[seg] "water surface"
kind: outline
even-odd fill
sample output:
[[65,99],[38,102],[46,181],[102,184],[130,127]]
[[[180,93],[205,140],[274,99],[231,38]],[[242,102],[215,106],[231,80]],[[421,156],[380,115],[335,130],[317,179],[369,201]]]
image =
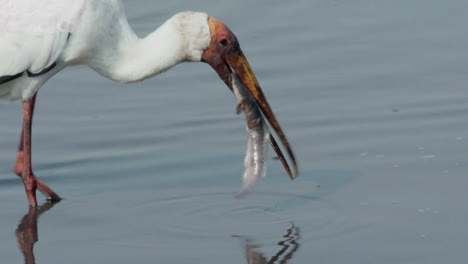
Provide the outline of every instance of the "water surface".
[[[297,155],[301,171],[301,177],[291,183],[278,161],[270,159],[267,175],[253,194],[242,200],[231,197],[238,191],[246,139],[243,116],[234,115],[236,100],[208,65],[197,63],[183,64],[153,79],[130,85],[114,83],[83,67],[69,68],[49,81],[40,91],[33,131],[33,161],[36,174],[66,199],[41,213],[37,228],[39,240],[33,249],[38,263],[246,263],[249,256],[261,263],[279,254],[277,264],[282,259],[290,263],[460,263],[466,260],[468,179],[468,102],[467,2],[462,0],[375,1],[371,0],[337,1],[235,1],[214,3],[210,1],[183,2],[149,1],[124,1],[131,25],[142,37],[175,13],[187,9],[204,11],[223,21],[234,31]],[[21,233],[34,231],[36,215],[29,213],[21,181],[12,172],[21,122],[20,102],[0,102],[0,210],[0,255],[3,263],[23,263],[23,255],[18,246]]]

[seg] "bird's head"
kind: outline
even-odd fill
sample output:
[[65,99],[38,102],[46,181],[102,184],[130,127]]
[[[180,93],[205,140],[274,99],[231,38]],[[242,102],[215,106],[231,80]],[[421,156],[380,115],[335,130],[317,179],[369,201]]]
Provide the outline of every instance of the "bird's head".
[[[296,174],[298,170],[292,150],[278,122],[269,105],[251,68],[240,47],[238,40],[231,30],[222,22],[212,17],[208,17],[208,23],[211,39],[209,45],[202,53],[201,61],[208,63],[218,74],[219,76],[232,91],[233,87],[232,73],[236,74],[239,79],[249,91],[252,96],[255,100],[266,118],[279,137],[290,157],[293,163]],[[286,168],[291,178],[294,177],[288,168]],[[275,151],[281,151],[277,147],[274,146]],[[272,142],[273,146],[277,144]],[[283,155],[279,153],[281,157]]]
[[280,139],[290,158],[294,165],[295,175],[293,175],[282,153],[275,140],[271,139],[272,144],[279,157],[290,177],[294,178],[298,170],[294,155],[288,142],[260,87],[258,82],[251,68],[240,47],[238,40],[232,31],[222,22],[212,17],[209,17],[204,13],[188,11],[180,13],[174,16],[176,22],[185,41],[186,56],[183,58],[187,61],[201,61],[210,65],[218,74],[231,91],[234,89],[233,78],[234,73],[250,93],[260,108],[263,114]]

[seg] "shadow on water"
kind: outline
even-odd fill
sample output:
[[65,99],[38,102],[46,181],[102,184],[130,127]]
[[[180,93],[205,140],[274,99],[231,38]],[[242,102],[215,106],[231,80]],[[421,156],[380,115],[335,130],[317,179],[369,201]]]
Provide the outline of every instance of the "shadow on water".
[[47,211],[54,207],[58,202],[47,202],[44,204],[36,208],[30,207],[26,215],[22,219],[16,230],[16,234],[20,250],[24,256],[24,264],[32,264],[36,263],[33,248],[34,250],[34,245],[38,240],[38,218]]
[[291,260],[300,247],[299,240],[301,238],[300,233],[300,228],[296,226],[291,221],[291,226],[283,237],[284,239],[278,242],[277,245],[281,246],[281,249],[277,251],[277,253],[268,260],[262,253],[257,250],[260,246],[254,243],[248,238],[241,236],[233,236],[242,239],[244,243],[245,253],[246,260],[248,264],[275,264],[273,263],[287,264],[289,260]]

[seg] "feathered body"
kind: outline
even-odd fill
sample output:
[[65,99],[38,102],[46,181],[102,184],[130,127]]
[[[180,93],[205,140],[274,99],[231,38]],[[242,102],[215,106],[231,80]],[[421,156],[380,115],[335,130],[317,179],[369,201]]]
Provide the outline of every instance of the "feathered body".
[[[0,77],[22,75],[12,80],[0,83],[0,97],[12,100],[20,99],[27,100],[53,75],[65,67],[78,64],[87,65],[109,79],[121,82],[135,82],[155,75],[183,61],[200,61],[203,52],[210,43],[210,32],[207,21],[208,17],[205,13],[187,12],[176,14],[156,30],[144,38],[139,38],[128,24],[121,2],[117,0],[43,0],[39,1],[29,0],[0,0],[0,61]],[[39,74],[52,66],[46,73]]]
[[[43,182],[35,176],[32,170],[32,123],[37,91],[46,81],[65,67],[79,64],[88,66],[107,78],[121,82],[135,82],[151,77],[185,61],[202,61],[210,65],[224,82],[242,101],[246,100],[245,112],[249,130],[248,149],[246,159],[242,195],[250,191],[258,178],[264,175],[267,141],[269,140],[290,177],[294,177],[287,162],[274,138],[269,134],[265,119],[270,124],[279,137],[293,164],[296,176],[298,171],[294,155],[286,138],[269,105],[251,68],[240,47],[236,37],[224,23],[203,13],[195,12],[184,12],[174,15],[154,31],[144,38],[138,37],[128,24],[121,1],[116,0],[0,0],[0,97],[12,100],[21,99],[23,108],[23,126],[14,171],[23,181],[30,206],[37,206],[36,188],[51,200],[61,200],[59,196]],[[231,75],[238,79],[239,85],[231,82]]]

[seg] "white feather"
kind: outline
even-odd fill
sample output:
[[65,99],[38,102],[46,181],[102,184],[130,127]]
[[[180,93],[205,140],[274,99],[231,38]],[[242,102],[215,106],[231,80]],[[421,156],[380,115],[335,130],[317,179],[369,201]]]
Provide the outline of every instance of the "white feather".
[[72,25],[76,25],[83,7],[83,0],[66,1],[46,0],[37,1],[31,0],[0,0],[0,68],[0,76],[13,75],[27,70],[33,73],[37,73],[48,67],[56,61],[65,47],[65,43],[69,33],[74,29]]
[[122,82],[135,82],[158,74],[183,61],[200,61],[204,49],[210,44],[210,34],[206,13],[186,12],[176,14],[155,31],[144,38],[139,38],[129,26],[120,0],[0,0],[0,77],[13,75],[27,71],[31,73],[40,73],[55,62],[57,66],[48,73],[31,78],[26,75],[0,85],[0,97],[5,97],[11,100],[20,99],[29,100],[48,79],[66,66],[81,64],[89,66],[105,77]]

